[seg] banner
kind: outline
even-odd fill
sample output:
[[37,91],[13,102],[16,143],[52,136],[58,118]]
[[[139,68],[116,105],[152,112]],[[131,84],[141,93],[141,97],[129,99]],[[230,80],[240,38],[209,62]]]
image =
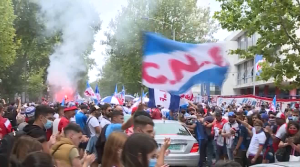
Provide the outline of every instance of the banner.
[[[242,105],[245,104],[257,107],[258,108],[260,107],[262,103],[264,103],[268,105],[272,103],[273,101],[273,99],[272,98],[268,98],[250,95],[242,95],[238,96],[218,96],[217,99],[217,105],[220,106],[221,106],[222,103],[226,102],[227,105],[230,104]],[[291,104],[291,108],[294,108],[295,104],[300,102],[300,99],[276,99],[277,106],[278,106],[281,111],[282,111],[286,108],[288,104]]]

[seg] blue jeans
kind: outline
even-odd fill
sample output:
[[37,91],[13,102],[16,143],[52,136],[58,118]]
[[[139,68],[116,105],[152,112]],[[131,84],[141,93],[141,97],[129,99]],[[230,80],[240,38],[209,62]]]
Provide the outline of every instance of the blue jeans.
[[227,152],[228,158],[231,162],[233,159],[233,152],[232,148],[227,148]]
[[207,140],[203,139],[199,139],[201,140],[198,140],[199,148],[200,157],[198,165],[198,167],[204,167],[204,164],[206,156],[206,146]]
[[217,145],[215,140],[211,141],[213,142],[213,150],[215,154],[216,161],[220,160],[219,159],[219,155],[217,151]]
[[212,166],[212,164],[213,154],[215,153],[214,146],[214,140],[209,140],[208,142],[207,140],[206,147],[206,154],[207,158],[206,165],[210,167]]

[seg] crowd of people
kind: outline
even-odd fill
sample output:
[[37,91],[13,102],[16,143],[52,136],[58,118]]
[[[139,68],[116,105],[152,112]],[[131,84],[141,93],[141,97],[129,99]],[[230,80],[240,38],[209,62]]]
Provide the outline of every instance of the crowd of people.
[[190,102],[187,107],[181,107],[179,111],[171,111],[160,106],[156,108],[149,109],[146,104],[141,104],[137,107],[132,109],[131,117],[124,122],[124,108],[120,105],[84,103],[80,104],[71,102],[64,106],[60,104],[36,104],[32,103],[22,104],[19,98],[16,103],[7,104],[3,99],[0,105],[0,164],[4,167],[15,167],[19,166],[26,167],[65,167],[69,166],[80,167],[96,167],[100,165],[104,167],[167,167],[164,161],[165,157],[170,153],[168,149],[172,139],[166,138],[160,147],[155,140],[155,135],[153,119],[164,119],[180,121],[195,137],[199,144],[199,167],[208,166],[248,166],[263,163],[272,163],[276,161],[291,161],[297,159],[300,153],[299,110],[299,105],[294,110],[289,107],[283,112],[270,111],[264,104],[258,109],[247,105],[223,104],[219,106],[212,106],[200,103],[196,104]]
[[299,114],[299,106],[297,103],[294,109],[290,108],[289,104],[284,111],[271,111],[268,105],[262,104],[260,108],[255,108],[254,106],[229,104],[224,103],[220,106],[216,106],[210,107],[204,104],[196,105],[190,103],[189,108],[181,110],[181,115],[178,119],[195,134],[195,138],[199,141],[200,159],[199,166],[213,166],[214,161],[224,160],[224,159],[237,162],[243,167],[257,164],[268,163],[294,161],[299,161],[298,158],[300,151]]

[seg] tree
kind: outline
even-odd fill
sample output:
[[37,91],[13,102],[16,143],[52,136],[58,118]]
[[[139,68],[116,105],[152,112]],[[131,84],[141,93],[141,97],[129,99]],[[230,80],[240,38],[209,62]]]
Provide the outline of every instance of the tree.
[[[254,54],[263,55],[266,61],[262,65],[262,72],[259,78],[263,80],[267,80],[271,78],[275,79],[275,85],[284,89],[288,89],[299,88],[300,80],[300,72],[299,74],[300,60],[299,56],[300,48],[300,40],[297,31],[299,31],[300,9],[300,0],[263,0],[265,1],[257,0],[248,1],[230,0],[216,0],[221,2],[221,11],[215,13],[214,17],[219,20],[222,27],[230,31],[238,30],[242,30],[246,32],[248,36],[250,36],[257,32],[260,36],[255,46],[250,47],[246,50],[241,50],[239,49],[231,51],[231,54],[238,54],[245,58],[253,58]],[[288,79],[293,79],[290,85],[283,85],[283,83],[288,81]]]
[[[5,76],[3,71],[13,63],[15,59],[16,53],[17,44],[15,40],[15,28],[13,27],[16,16],[14,14],[12,1],[10,0],[0,0],[0,18],[1,22],[0,27],[0,76],[1,82]],[[1,89],[2,85],[0,85]]]
[[[39,19],[38,15],[39,9],[38,5],[27,0],[13,0],[14,12],[16,18],[14,21],[14,27],[16,30],[16,35],[15,39],[21,42],[16,52],[16,59],[4,72],[5,76],[3,80],[3,87],[5,87],[4,95],[11,99],[15,93],[27,92],[27,87],[30,86],[29,79],[30,77],[34,77],[36,72],[40,72],[41,68],[45,71],[41,73],[43,80],[44,85],[45,83],[47,74],[46,70],[49,65],[49,56],[53,51],[54,44],[60,41],[60,33],[53,37],[45,37],[44,33],[45,29],[43,20]],[[28,95],[31,96],[30,92]]]
[[42,68],[38,71],[34,72],[31,74],[29,76],[27,80],[28,82],[27,90],[29,95],[30,95],[29,97],[31,101],[37,101],[42,95],[43,91],[46,87],[44,83],[44,74],[45,70]]
[[[132,93],[140,92],[141,84],[137,81],[141,81],[142,49],[143,40],[142,39],[143,31],[149,31],[158,32],[167,37],[172,39],[172,29],[175,29],[177,42],[178,41],[193,43],[198,43],[215,41],[212,35],[217,30],[217,26],[211,18],[209,8],[198,8],[195,0],[180,0],[176,1],[170,0],[154,0],[150,1],[146,0],[128,0],[128,5],[121,10],[116,18],[112,20],[109,26],[109,30],[106,34],[107,40],[103,42],[108,46],[107,52],[106,63],[100,72],[101,78],[99,82],[102,95],[112,95],[116,83],[124,84],[127,93]],[[143,19],[146,18],[152,18],[159,21],[154,21],[151,19]]]

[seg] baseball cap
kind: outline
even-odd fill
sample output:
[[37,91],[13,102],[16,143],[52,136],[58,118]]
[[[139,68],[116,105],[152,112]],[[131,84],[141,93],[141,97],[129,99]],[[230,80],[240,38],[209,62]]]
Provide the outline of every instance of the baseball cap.
[[261,115],[262,120],[263,119],[266,120],[270,119],[269,118],[268,114],[264,113]]
[[64,109],[64,112],[70,111],[77,110],[77,107],[75,106],[71,106],[73,107],[68,107]]
[[285,117],[284,113],[280,112],[278,114],[277,112],[276,118],[285,119]]
[[31,106],[29,107],[27,107],[25,111],[25,114],[27,118],[33,117],[35,113],[35,107]]
[[232,112],[228,112],[228,117],[234,117],[235,115],[235,113],[231,111]]
[[204,118],[204,122],[207,122],[212,123],[214,121],[214,117],[212,116],[208,116]]

